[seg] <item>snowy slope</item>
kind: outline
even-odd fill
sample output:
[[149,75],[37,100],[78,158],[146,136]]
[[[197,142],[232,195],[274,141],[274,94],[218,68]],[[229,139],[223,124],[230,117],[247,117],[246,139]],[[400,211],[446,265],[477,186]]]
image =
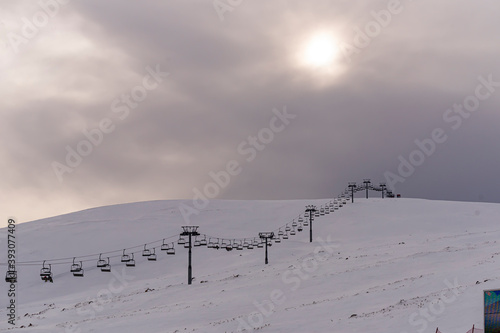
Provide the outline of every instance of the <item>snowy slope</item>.
[[[103,207],[17,225],[17,262],[37,261],[84,256],[136,246],[137,267],[125,268],[117,253],[111,254],[112,273],[104,273],[95,267],[96,255],[84,263],[85,277],[72,277],[68,264],[53,265],[54,283],[45,283],[38,277],[40,265],[18,266],[18,326],[34,325],[21,331],[47,332],[236,332],[244,328],[261,332],[435,332],[437,325],[443,333],[466,332],[473,324],[482,329],[482,290],[500,287],[500,272],[498,268],[500,205],[494,204],[433,201],[413,199],[356,199],[354,204],[349,203],[334,213],[317,218],[314,223],[314,242],[309,244],[309,228],[269,248],[270,265],[264,265],[264,249],[224,251],[198,247],[193,249],[194,285],[187,286],[187,250],[176,244],[176,255],[168,256],[157,248],[158,260],[153,263],[140,256],[141,244],[159,241],[158,247],[165,237],[178,235],[184,222],[178,208],[181,203],[192,204],[188,201],[155,201]],[[263,201],[213,201],[192,220],[202,234],[228,238],[256,237],[259,231],[272,231],[297,217],[308,204],[321,205],[330,200]],[[7,285],[4,281],[1,286],[0,332],[13,330],[6,322]],[[6,259],[6,229],[1,229],[0,259],[3,264]]]

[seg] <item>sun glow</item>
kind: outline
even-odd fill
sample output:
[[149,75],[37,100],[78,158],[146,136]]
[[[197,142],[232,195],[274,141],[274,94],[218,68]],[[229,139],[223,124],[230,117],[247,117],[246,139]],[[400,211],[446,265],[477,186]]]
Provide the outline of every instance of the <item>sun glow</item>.
[[304,48],[304,52],[303,57],[305,63],[310,66],[315,67],[326,67],[330,66],[335,62],[338,55],[338,49],[337,44],[332,36],[326,33],[322,33],[314,36],[307,42]]

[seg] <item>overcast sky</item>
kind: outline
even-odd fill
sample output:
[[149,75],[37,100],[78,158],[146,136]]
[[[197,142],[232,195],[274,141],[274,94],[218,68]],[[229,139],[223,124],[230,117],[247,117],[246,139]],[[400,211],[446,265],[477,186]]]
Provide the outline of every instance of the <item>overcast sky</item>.
[[[451,200],[500,202],[497,174],[500,169],[500,67],[499,16],[500,2],[493,0],[310,1],[286,0],[79,1],[75,0],[9,1],[0,1],[1,92],[0,107],[0,209],[3,220],[12,215],[22,222],[102,205],[160,199],[193,199],[196,192],[222,199],[275,199],[326,198],[335,196],[351,181],[386,182],[405,197]],[[213,173],[219,174],[219,185],[213,187]]]

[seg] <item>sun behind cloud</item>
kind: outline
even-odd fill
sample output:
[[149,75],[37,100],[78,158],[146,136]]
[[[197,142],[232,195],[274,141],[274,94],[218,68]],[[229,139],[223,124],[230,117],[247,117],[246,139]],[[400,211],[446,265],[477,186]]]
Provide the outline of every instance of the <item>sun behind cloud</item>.
[[311,83],[313,88],[326,87],[338,81],[339,76],[343,74],[347,68],[342,58],[342,54],[338,46],[339,44],[337,37],[331,29],[323,29],[307,33],[301,37],[300,43],[295,44],[294,63],[300,74],[300,80],[306,79]]
[[338,50],[337,43],[333,37],[333,36],[327,33],[317,33],[311,37],[304,47],[303,55],[303,59],[305,63],[312,67],[326,67],[331,65],[337,60],[338,56]]

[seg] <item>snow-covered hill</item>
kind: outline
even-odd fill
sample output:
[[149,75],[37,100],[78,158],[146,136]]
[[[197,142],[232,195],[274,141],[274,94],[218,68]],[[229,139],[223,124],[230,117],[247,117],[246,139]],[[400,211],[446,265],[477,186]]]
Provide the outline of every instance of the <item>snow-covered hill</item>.
[[[349,203],[333,213],[316,218],[313,226],[314,242],[309,244],[309,228],[269,248],[269,265],[264,265],[264,248],[227,251],[198,247],[193,248],[193,285],[187,285],[187,250],[176,243],[184,221],[178,208],[182,203],[191,205],[190,201],[155,201],[102,207],[18,225],[16,231],[18,263],[35,261],[34,265],[18,265],[17,329],[7,324],[7,282],[1,285],[0,331],[53,332],[235,332],[243,330],[266,332],[366,332],[374,333],[435,332],[437,325],[443,333],[466,332],[473,324],[482,329],[482,290],[500,287],[500,245],[499,204],[449,202],[412,199],[356,199],[354,204]],[[229,239],[258,237],[258,232],[274,230],[298,217],[308,204],[322,205],[330,200],[261,201],[213,201],[192,220],[202,234]],[[96,266],[98,254],[127,248],[135,253],[136,267],[125,267],[118,252],[110,253],[112,273],[101,272]],[[39,276],[41,259],[52,263],[54,283],[44,283]],[[84,261],[85,277],[75,277],[69,272],[72,256]],[[144,244],[157,249],[158,261],[150,261],[140,255]],[[158,249],[164,239],[175,243],[176,255],[168,255]],[[6,229],[1,229],[0,260],[6,262]]]

